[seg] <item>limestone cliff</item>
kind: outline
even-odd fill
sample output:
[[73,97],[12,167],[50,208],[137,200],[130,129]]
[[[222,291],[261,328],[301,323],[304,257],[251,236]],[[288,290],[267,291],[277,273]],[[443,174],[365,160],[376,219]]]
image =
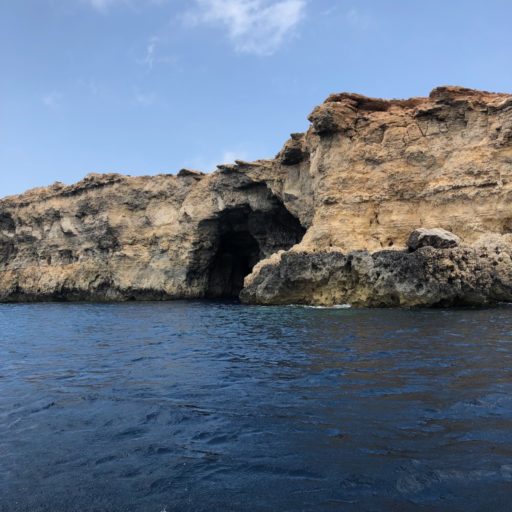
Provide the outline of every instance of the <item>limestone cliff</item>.
[[[183,170],[175,176],[133,177],[118,175],[90,175],[72,187],[57,184],[0,201],[0,301],[51,300],[108,300],[235,297],[240,293],[243,301],[258,303],[348,303],[373,306],[481,303],[512,299],[512,95],[490,93],[454,87],[443,87],[433,90],[429,97],[404,100],[381,100],[347,93],[332,95],[310,115],[311,127],[306,134],[293,134],[275,159],[224,165],[212,174]],[[416,231],[413,244],[410,234],[419,228],[442,228],[455,235]]]

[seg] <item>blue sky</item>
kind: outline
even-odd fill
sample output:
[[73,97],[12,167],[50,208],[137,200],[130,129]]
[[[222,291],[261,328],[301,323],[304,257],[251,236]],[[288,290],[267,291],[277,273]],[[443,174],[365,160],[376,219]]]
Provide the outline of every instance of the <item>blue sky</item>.
[[331,92],[352,91],[379,97],[404,97],[426,95],[436,85],[453,84],[512,93],[512,3],[508,0],[431,0],[427,2],[405,0],[0,0],[0,197],[57,181],[72,183],[90,172],[121,172],[134,175],[174,172],[184,167],[212,170],[217,162],[273,157],[291,132],[306,130],[308,113]]

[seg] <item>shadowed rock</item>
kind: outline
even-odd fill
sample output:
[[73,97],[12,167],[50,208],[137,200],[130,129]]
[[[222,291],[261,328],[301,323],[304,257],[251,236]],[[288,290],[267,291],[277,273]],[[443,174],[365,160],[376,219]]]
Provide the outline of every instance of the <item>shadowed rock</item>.
[[407,244],[410,251],[415,251],[420,248],[429,246],[438,249],[444,249],[456,247],[460,244],[460,238],[448,231],[441,228],[436,228],[430,229],[420,228],[413,231],[409,237]]

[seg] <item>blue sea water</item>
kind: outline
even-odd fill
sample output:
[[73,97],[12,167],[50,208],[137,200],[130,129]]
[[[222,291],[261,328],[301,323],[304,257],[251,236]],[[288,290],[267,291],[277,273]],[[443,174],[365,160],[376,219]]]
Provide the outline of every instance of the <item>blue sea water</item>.
[[0,508],[1,512],[234,511],[512,511],[512,306],[473,310],[373,310],[243,306],[235,303],[202,302],[0,305]]

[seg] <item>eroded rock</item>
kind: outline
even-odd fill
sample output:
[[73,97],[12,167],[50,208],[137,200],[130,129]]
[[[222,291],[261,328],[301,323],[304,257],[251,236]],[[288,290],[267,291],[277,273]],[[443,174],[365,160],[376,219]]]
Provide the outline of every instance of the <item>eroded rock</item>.
[[[275,159],[220,165],[217,172],[204,175],[198,171],[182,170],[176,175],[130,177],[117,174],[92,174],[71,187],[59,183],[0,200],[0,301],[51,300],[109,300],[191,298],[235,296],[246,283],[241,298],[247,302],[331,304],[345,302],[363,306],[399,306],[469,303],[480,304],[501,300],[512,300],[510,250],[512,206],[512,95],[476,91],[458,87],[439,87],[426,98],[387,100],[346,93],[332,95],[310,114],[311,126],[305,134],[294,134]],[[417,230],[418,226],[436,226],[436,230]]]
[[434,228],[428,229],[424,228],[420,228],[413,231],[409,237],[407,245],[410,251],[415,251],[422,247],[432,247],[436,249],[444,249],[456,247],[460,245],[460,238],[454,234],[441,228]]
[[296,165],[305,160],[307,154],[305,149],[304,138],[304,134],[292,134],[290,139],[286,143],[282,150],[278,156],[282,165],[288,166],[292,165]]
[[412,253],[400,251],[380,251],[373,253],[359,251],[346,254],[339,252],[284,252],[278,260],[261,262],[252,274],[246,278],[246,285],[240,296],[245,303],[272,304],[315,304],[322,305],[345,304],[374,307],[479,305],[508,300],[512,297],[512,246],[509,238],[502,238],[489,249],[485,247],[456,247],[442,250],[431,247],[423,247]]

